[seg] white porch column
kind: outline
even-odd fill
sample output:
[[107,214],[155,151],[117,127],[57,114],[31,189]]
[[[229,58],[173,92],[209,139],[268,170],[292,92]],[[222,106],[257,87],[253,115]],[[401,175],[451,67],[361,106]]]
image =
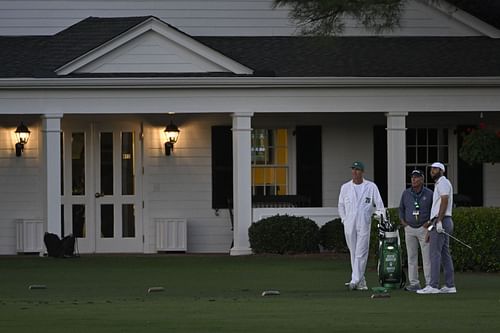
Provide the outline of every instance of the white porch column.
[[43,159],[44,163],[45,181],[45,218],[47,222],[47,231],[61,236],[61,207],[61,149],[60,144],[61,122],[62,114],[48,114],[42,116],[43,150],[44,154]]
[[391,208],[400,206],[399,205],[402,192],[405,188],[406,178],[406,120],[407,112],[390,113],[386,113],[387,121],[387,141],[388,167],[387,171],[388,175],[388,198],[387,207]]
[[230,252],[231,255],[247,255],[252,253],[249,242],[248,229],[251,225],[252,219],[251,176],[251,119],[254,113],[236,113],[232,115],[233,119],[232,137],[233,139],[233,198],[234,220],[233,236],[234,240],[233,247]]

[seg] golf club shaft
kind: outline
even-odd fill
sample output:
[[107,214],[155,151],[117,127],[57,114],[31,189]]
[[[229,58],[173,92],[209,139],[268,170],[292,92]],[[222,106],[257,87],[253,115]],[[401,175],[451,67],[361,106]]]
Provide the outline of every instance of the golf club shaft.
[[472,247],[455,237],[448,233],[444,231],[443,232],[444,234],[450,237],[456,241],[460,243],[470,249],[472,249]]

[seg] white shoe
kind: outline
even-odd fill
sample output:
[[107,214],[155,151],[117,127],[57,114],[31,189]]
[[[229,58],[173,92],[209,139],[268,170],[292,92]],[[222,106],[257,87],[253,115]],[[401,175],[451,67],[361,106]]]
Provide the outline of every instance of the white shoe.
[[450,287],[444,286],[440,289],[440,293],[448,294],[452,294],[457,293],[456,287]]
[[360,281],[356,286],[355,289],[358,290],[363,291],[368,290],[368,288],[365,280]]
[[440,293],[440,289],[434,288],[433,287],[428,285],[424,288],[416,291],[417,294],[438,294]]
[[346,285],[349,291],[352,291],[356,289],[356,284],[351,282],[347,283]]

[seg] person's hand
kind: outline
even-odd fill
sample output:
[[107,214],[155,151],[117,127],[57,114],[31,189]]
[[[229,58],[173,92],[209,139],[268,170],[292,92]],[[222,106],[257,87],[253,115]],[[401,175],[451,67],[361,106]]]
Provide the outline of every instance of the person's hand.
[[430,237],[429,232],[426,232],[425,238],[425,242],[428,243],[430,242]]
[[436,224],[436,230],[438,233],[442,233],[444,232],[444,228],[443,228],[441,220],[440,222],[439,220]]

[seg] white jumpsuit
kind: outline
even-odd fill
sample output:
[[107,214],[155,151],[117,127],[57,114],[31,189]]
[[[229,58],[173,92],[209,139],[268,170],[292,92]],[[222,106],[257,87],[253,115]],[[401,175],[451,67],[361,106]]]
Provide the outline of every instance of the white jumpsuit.
[[366,277],[364,277],[368,256],[372,216],[375,210],[384,212],[384,205],[378,189],[373,182],[363,179],[362,184],[356,185],[352,180],[342,185],[339,196],[338,211],[344,227],[346,242],[350,251],[352,273],[350,282],[355,284],[364,283]]

